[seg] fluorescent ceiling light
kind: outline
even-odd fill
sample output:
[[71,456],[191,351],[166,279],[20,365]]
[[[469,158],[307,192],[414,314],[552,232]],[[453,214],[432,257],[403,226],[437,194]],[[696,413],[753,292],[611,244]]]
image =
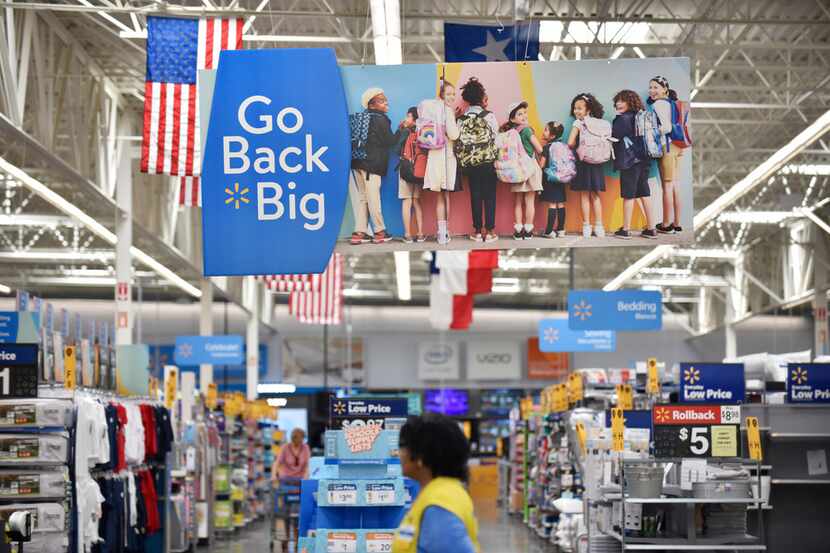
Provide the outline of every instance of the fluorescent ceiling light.
[[728,102],[696,102],[692,101],[690,104],[692,109],[789,109],[792,107],[785,104],[766,104],[750,103]]
[[619,58],[622,54],[626,48],[621,46],[622,47],[619,47],[614,50],[609,58],[610,59],[614,60]]
[[560,42],[575,43],[590,43],[596,41],[601,45],[606,44],[639,43],[645,43],[650,30],[649,24],[645,22],[588,22],[578,21],[570,22],[566,29],[562,21],[545,20],[540,22],[540,31],[539,35],[541,43],[556,43]]
[[499,268],[505,270],[526,270],[539,269],[556,270],[569,269],[569,264],[551,259],[522,258],[520,257],[509,257],[501,256],[499,262]]
[[826,176],[830,175],[830,165],[826,164],[791,164],[786,166],[782,169],[782,173],[793,174],[797,174],[811,176]]
[[[0,169],[19,181],[63,213],[72,217],[85,226],[92,232],[114,246],[117,242],[117,236],[95,219],[44,184],[2,157],[0,157]],[[149,267],[157,273],[195,298],[201,298],[201,290],[188,282],[146,253],[132,245],[129,252],[138,261]]]
[[296,385],[287,383],[259,383],[257,386],[257,394],[292,394],[296,392]]
[[721,213],[718,217],[718,221],[733,223],[766,224],[778,224],[787,219],[798,217],[798,215],[792,211],[732,211]]
[[693,272],[689,269],[684,268],[664,267],[651,267],[643,270],[642,272],[648,274],[672,275],[677,276],[690,276]]
[[[789,142],[774,153],[746,176],[717,198],[698,212],[693,219],[693,228],[699,229],[713,220],[732,204],[749,192],[759,184],[765,182],[804,149],[825,134],[830,127],[830,110],[828,110]],[[637,275],[640,271],[671,251],[674,246],[662,245],[655,248],[622,272],[605,286],[602,290],[609,291],[618,289],[628,280]]]
[[634,48],[633,46],[633,51],[637,54],[639,58],[644,59],[647,57],[644,53],[640,48],[635,46]]
[[16,262],[23,263],[40,261],[57,263],[62,262],[101,262],[105,263],[113,261],[115,256],[114,251],[97,251],[75,252],[71,251],[46,249],[42,251],[34,250],[11,252],[0,252],[0,260],[7,262]]
[[733,259],[740,255],[740,252],[735,250],[717,249],[708,249],[702,248],[698,249],[686,248],[676,248],[671,251],[671,256],[676,257],[699,258],[724,259]]
[[377,65],[396,65],[402,63],[402,55],[400,21],[400,6],[398,0],[370,0],[370,7],[372,24],[375,60]]
[[730,285],[723,277],[714,277],[706,275],[699,275],[701,276],[682,278],[656,277],[642,278],[632,281],[632,284],[640,286],[649,285],[653,286],[668,287],[726,287]]
[[411,292],[410,260],[408,251],[396,251],[394,253],[397,287],[397,296],[400,301],[410,301],[412,297]]
[[11,293],[11,289],[10,287],[3,284],[0,284],[0,293],[6,294],[10,294]]
[[267,404],[271,407],[285,407],[287,404],[287,398],[269,398],[271,399],[267,399]]

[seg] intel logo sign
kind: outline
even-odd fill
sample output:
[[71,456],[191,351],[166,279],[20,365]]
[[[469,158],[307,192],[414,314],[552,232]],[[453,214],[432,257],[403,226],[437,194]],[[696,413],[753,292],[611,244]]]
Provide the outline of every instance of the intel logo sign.
[[424,361],[429,364],[438,365],[446,363],[452,358],[454,349],[448,345],[444,345],[442,346],[437,346],[430,349],[424,353]]

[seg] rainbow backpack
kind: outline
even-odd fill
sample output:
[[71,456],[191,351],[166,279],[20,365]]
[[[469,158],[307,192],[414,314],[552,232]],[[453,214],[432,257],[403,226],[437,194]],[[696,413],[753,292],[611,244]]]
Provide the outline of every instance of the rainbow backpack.
[[506,132],[499,133],[496,139],[496,146],[498,150],[498,156],[495,162],[495,168],[500,181],[508,183],[521,183],[528,180],[536,172],[537,165],[534,159],[529,156],[523,146],[519,132],[515,129],[511,129]]
[[418,118],[416,121],[416,132],[418,145],[422,148],[430,150],[435,149],[442,149],[447,143],[444,124],[438,122],[444,115],[444,106],[443,102],[432,100],[424,100],[418,106]]

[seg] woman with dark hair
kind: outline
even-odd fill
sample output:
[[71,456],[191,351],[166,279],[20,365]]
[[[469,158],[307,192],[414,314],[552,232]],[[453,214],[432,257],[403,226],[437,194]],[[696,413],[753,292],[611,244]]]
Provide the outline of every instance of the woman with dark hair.
[[[470,192],[473,225],[474,229],[471,238],[475,241],[495,242],[499,237],[495,234],[495,221],[497,177],[494,164],[498,155],[498,151],[495,145],[495,139],[499,131],[499,126],[494,114],[486,110],[487,96],[484,86],[477,78],[472,77],[461,87],[462,99],[470,106],[459,119],[459,138],[455,143],[455,152],[463,174],[468,180]],[[484,217],[482,222],[482,208],[484,212]]]
[[445,553],[450,550],[454,553],[475,553],[479,550],[478,537],[478,525],[473,512],[473,502],[463,483],[468,476],[469,445],[457,422],[443,415],[429,414],[410,418],[401,430],[399,448],[403,475],[418,481],[421,490],[396,532],[392,553]]
[[669,137],[672,131],[672,112],[676,107],[671,105],[679,99],[676,92],[670,88],[668,80],[661,76],[656,76],[649,81],[649,97],[647,102],[656,113],[660,122],[660,131],[665,137],[665,153],[659,160],[658,165],[662,184],[663,196],[662,222],[656,225],[656,230],[661,233],[668,234],[678,233],[682,231],[680,223],[681,200],[680,191],[676,183],[679,177],[678,170],[678,163],[682,150],[678,148],[672,148]]

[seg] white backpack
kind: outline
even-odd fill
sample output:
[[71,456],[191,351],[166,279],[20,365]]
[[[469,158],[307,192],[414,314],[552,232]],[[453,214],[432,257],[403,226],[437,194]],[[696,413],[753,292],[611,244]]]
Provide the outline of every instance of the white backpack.
[[585,163],[594,164],[601,164],[606,162],[613,158],[612,142],[618,141],[612,137],[612,126],[610,122],[606,120],[592,117],[588,117],[578,123],[580,131],[577,152],[579,159]]

